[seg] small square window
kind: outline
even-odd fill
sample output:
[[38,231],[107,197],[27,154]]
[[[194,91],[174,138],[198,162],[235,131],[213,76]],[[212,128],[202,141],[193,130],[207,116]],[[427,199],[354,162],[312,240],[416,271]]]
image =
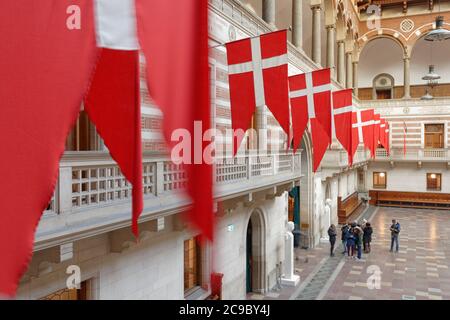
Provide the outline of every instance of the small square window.
[[387,176],[386,172],[374,172],[373,175],[373,188],[380,189],[386,189],[386,184],[387,186],[386,180],[387,182]]
[[437,191],[441,191],[441,178],[442,178],[440,173],[427,173],[427,190]]

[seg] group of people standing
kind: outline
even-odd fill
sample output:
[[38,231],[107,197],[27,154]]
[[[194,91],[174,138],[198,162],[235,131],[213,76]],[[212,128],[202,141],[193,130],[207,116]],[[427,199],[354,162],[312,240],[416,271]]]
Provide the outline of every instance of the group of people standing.
[[[348,257],[355,259],[355,252],[357,258],[360,259],[362,258],[362,251],[364,250],[365,253],[370,253],[371,248],[370,245],[372,238],[373,229],[370,223],[365,220],[364,219],[362,225],[356,222],[345,224],[341,229],[341,237],[343,248],[342,254],[347,254]],[[328,231],[331,246],[330,249],[330,256],[334,256],[334,249],[337,236],[337,231],[335,225],[331,225]]]
[[[361,225],[357,221],[343,225],[341,229],[341,237],[343,248],[342,254],[347,254],[348,258],[362,260],[362,250],[365,253],[370,253],[373,230],[371,224],[364,219]],[[394,218],[390,227],[391,235],[391,244],[390,251],[393,252],[395,244],[395,252],[399,252],[399,241],[398,241],[400,230],[400,225]],[[337,235],[337,231],[336,227],[333,223],[328,230],[328,234],[330,243],[330,256],[334,256],[334,252]]]

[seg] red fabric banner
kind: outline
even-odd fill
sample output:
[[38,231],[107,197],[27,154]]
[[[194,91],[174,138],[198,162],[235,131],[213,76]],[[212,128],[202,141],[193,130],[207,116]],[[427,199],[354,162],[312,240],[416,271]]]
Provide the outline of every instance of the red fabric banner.
[[364,143],[363,135],[362,126],[360,126],[361,116],[360,110],[356,110],[352,112],[352,123],[351,144],[351,148],[350,150],[351,156],[349,159],[349,163],[353,165],[354,156],[357,150],[359,145]]
[[380,114],[378,114],[374,113],[374,122],[373,127],[374,139],[373,143],[375,144],[373,145],[374,151],[374,155],[375,157],[376,150],[380,142],[380,127],[381,119]]
[[342,91],[333,92],[333,111],[335,127],[336,137],[348,154],[349,160],[349,164],[352,165],[353,161],[353,157],[356,150],[358,143],[356,141],[356,148],[353,147],[352,134],[352,114],[353,110],[352,99],[352,89],[340,90]]
[[390,126],[389,122],[386,121],[386,129],[385,131],[386,135],[385,139],[386,145],[385,149],[386,147],[388,154],[390,154]]
[[[240,129],[245,132],[249,127],[255,107],[262,107],[267,106],[288,136],[290,133],[288,85],[287,31],[283,30],[251,38],[226,43],[232,119],[232,126],[234,130]],[[233,141],[235,154],[238,149],[241,141]]]
[[[171,149],[181,141],[171,141],[172,132],[183,129],[190,133],[192,140],[202,138],[205,131],[210,129],[210,117],[208,45],[208,0],[175,1],[157,0],[136,0],[136,5],[138,36],[141,47],[146,59],[147,75],[147,81],[150,94],[163,113],[163,134],[168,145]],[[210,142],[205,140],[198,144],[192,141],[191,146],[192,154],[190,163],[183,163],[187,176],[187,191],[194,204],[189,211],[190,220],[209,239],[213,239],[213,224],[214,218],[212,208],[212,166],[203,160],[203,151]],[[201,126],[199,133],[194,131],[195,121]]]
[[[294,103],[292,109],[293,123],[297,122],[297,131],[294,135],[298,145],[301,140],[301,129],[304,124],[305,110],[310,121],[310,130],[312,135],[313,151],[314,156],[313,167],[314,172],[316,172],[331,141],[331,88],[330,69],[321,69],[323,70],[314,71],[310,73],[306,73],[290,77],[290,82],[296,85],[290,89],[290,94],[291,103]],[[300,118],[293,119],[296,115]]]
[[106,49],[102,49],[88,93],[85,99],[85,109],[105,143],[111,155],[119,165],[124,175],[133,186],[132,193],[132,231],[138,237],[138,219],[143,207],[142,155],[140,94],[139,77],[139,51],[125,51]]
[[380,144],[382,145],[385,150],[386,148],[386,123],[385,119],[380,119],[379,134],[380,139]]
[[361,122],[363,134],[364,144],[369,151],[370,149],[371,157],[374,157],[375,152],[374,141],[374,111],[373,109],[369,109],[367,110],[362,110],[361,113]]
[[97,53],[93,19],[93,8],[91,0],[75,0],[70,3],[78,6],[82,14],[79,30],[67,23],[71,16],[67,12],[68,2],[56,0],[41,0],[39,1],[0,1],[0,41],[3,45],[0,51],[0,146],[5,152],[0,159],[0,175],[5,183],[0,184],[0,193],[2,197],[0,204],[0,295],[14,296],[20,278],[25,271],[31,258],[36,227],[52,196],[58,174],[59,160],[64,151],[66,138],[77,117],[95,62]]
[[[307,96],[291,96],[290,99],[291,104],[292,126],[292,130],[293,152],[295,153],[300,145],[303,135],[308,123],[308,117]],[[290,94],[293,92],[304,89],[305,87],[304,75],[297,75],[289,77],[289,86]]]

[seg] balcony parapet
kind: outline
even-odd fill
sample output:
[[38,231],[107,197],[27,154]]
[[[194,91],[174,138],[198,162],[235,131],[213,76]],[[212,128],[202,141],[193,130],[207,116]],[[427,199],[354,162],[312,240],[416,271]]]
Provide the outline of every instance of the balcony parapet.
[[414,149],[407,149],[405,155],[402,148],[391,149],[391,151],[389,155],[385,149],[380,148],[376,150],[376,154],[375,161],[396,161],[417,162],[421,161],[426,162],[450,162],[450,149],[446,148],[440,149],[430,149],[426,148]]
[[437,97],[432,100],[408,99],[396,99],[374,100],[359,100],[355,101],[355,105],[361,108],[375,108],[381,115],[388,116],[403,116],[423,114],[430,115],[444,115],[450,113],[450,97]]
[[[348,156],[347,152],[340,148],[338,149],[331,149],[327,150],[325,154],[321,164],[322,168],[331,169],[337,169],[341,170],[349,167]],[[353,166],[357,167],[368,162],[370,159],[370,152],[367,150],[362,149],[364,148],[359,148],[356,152],[353,161]]]
[[[59,176],[53,198],[38,227],[35,244],[37,249],[49,246],[68,236],[76,238],[81,235],[96,234],[101,230],[116,229],[130,225],[131,212],[131,186],[123,176],[118,166],[108,154],[103,152],[71,152],[65,154],[60,163]],[[261,155],[255,154],[238,155],[233,158],[217,158],[214,165],[214,195],[215,201],[223,200],[284,185],[298,181],[301,176],[301,151],[294,154],[285,153]],[[183,190],[186,186],[187,178],[181,165],[173,164],[167,156],[159,154],[143,154],[144,210],[140,220],[143,222],[185,211],[189,208],[191,203]]]

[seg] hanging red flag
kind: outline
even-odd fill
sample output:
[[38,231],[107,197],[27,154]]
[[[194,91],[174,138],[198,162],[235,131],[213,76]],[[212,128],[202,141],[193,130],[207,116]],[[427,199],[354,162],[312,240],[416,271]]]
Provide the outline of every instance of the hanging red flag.
[[378,114],[374,113],[374,118],[373,129],[374,139],[373,143],[375,144],[373,145],[374,151],[374,157],[376,154],[376,150],[380,142],[380,126],[381,120],[380,114]]
[[[16,1],[0,2],[0,30],[11,30],[0,34],[0,40],[9,45],[0,51],[0,99],[2,103],[0,110],[0,144],[10,151],[20,146],[21,152],[12,153],[0,160],[0,174],[9,184],[0,186],[0,192],[9,200],[1,203],[0,246],[2,271],[0,275],[0,295],[13,296],[19,280],[31,258],[35,230],[39,219],[51,198],[57,176],[59,159],[64,151],[65,139],[79,112],[82,99],[86,95],[86,109],[127,179],[133,184],[133,231],[137,232],[137,218],[142,208],[139,97],[137,75],[137,51],[136,20],[133,0],[95,0],[96,20],[94,24],[93,2],[89,0],[74,0],[69,4],[60,1],[42,0],[38,5]],[[164,111],[164,132],[168,142],[173,129],[187,129],[193,134],[193,120],[202,120],[203,131],[209,129],[209,102],[207,28],[207,0],[178,3],[136,0],[136,7],[141,16],[139,20],[141,44],[152,76],[148,77],[152,96]],[[202,163],[198,165],[186,165],[189,193],[194,203],[191,218],[207,237],[212,238],[212,166]],[[92,71],[99,55],[98,64],[93,78]],[[96,45],[110,49],[97,50]],[[113,49],[129,50],[129,52],[118,52]],[[90,91],[86,90],[92,76]],[[16,124],[18,118],[22,122],[19,128]],[[115,126],[116,133],[107,125]],[[172,16],[178,17],[175,24]],[[104,103],[109,103],[107,112]],[[14,242],[14,251],[9,245]]]
[[[141,47],[146,59],[147,81],[150,94],[163,113],[163,133],[166,141],[172,149],[180,141],[172,141],[171,137],[175,130],[186,130],[190,133],[192,138],[202,138],[205,131],[210,130],[210,117],[208,43],[208,0],[177,1],[157,0],[136,0],[137,23],[139,40]],[[203,141],[199,143],[196,141],[191,144],[192,155],[190,163],[183,163],[187,176],[187,192],[193,202],[192,208],[189,212],[190,219],[208,239],[213,239],[213,217],[212,165],[203,159],[203,150],[208,146],[209,142]],[[269,54],[265,44],[261,53],[263,57]],[[286,77],[286,102],[287,100],[287,75]],[[277,76],[274,80],[281,81]],[[261,40],[261,44],[266,41]],[[276,99],[280,98],[277,94]]]
[[308,117],[307,96],[296,96],[296,92],[305,88],[305,79],[303,75],[298,75],[289,77],[289,82],[290,98],[291,108],[292,130],[292,141],[294,154],[296,152],[301,143],[303,135],[308,123]]
[[379,133],[379,137],[380,143],[384,149],[386,149],[385,136],[386,136],[385,132],[386,128],[386,123],[385,119],[381,118],[380,120]]
[[336,137],[348,154],[349,161],[349,165],[352,165],[353,161],[353,157],[358,145],[358,141],[355,139],[355,146],[353,145],[352,134],[352,114],[353,110],[352,99],[352,89],[340,90],[342,91],[333,92],[333,112],[335,127]]
[[386,133],[385,140],[386,145],[385,147],[388,153],[389,156],[390,152],[390,125],[386,120],[386,126],[385,135]]
[[133,216],[132,227],[134,234],[138,236],[138,220],[143,208],[143,194],[141,135],[141,119],[139,75],[139,53],[135,50],[122,51],[103,48],[90,86],[89,91],[85,99],[85,109],[89,117],[95,124],[97,130],[103,139],[111,155],[119,165],[124,175],[132,185]]
[[362,127],[358,125],[358,118],[360,121],[360,115],[357,114],[361,112],[355,108],[354,107],[354,111],[352,113],[352,123],[351,144],[351,156],[349,159],[349,163],[353,165],[354,156],[357,150],[359,145],[364,143]]
[[[314,159],[313,170],[316,172],[326,151],[327,148],[331,142],[331,88],[330,69],[319,70],[290,77],[290,81],[295,81],[295,90],[291,89],[290,94],[291,102],[294,101],[292,108],[293,123],[297,122],[297,132],[293,134],[297,142],[302,141],[300,136],[302,121],[304,121],[304,110],[307,110],[312,138]],[[298,119],[294,119],[294,112],[301,114],[300,123]],[[295,111],[296,107],[300,111]]]
[[372,158],[374,154],[373,122],[374,122],[373,118],[374,112],[372,108],[367,110],[357,110],[355,113],[353,128],[357,129],[355,136],[357,136],[360,143],[364,143],[366,149],[370,150]]
[[0,296],[13,297],[20,278],[26,270],[32,255],[34,236],[40,217],[51,199],[58,175],[59,160],[64,151],[66,138],[78,115],[84,93],[88,85],[98,52],[95,46],[95,37],[92,1],[88,0],[80,0],[72,2],[83,15],[79,21],[75,15],[72,22],[68,13],[68,3],[64,1],[43,0],[39,1],[0,1],[0,41],[3,45],[0,51],[0,146],[5,152],[0,159],[0,175],[5,182],[0,184],[0,193],[2,197],[0,204]]
[[[237,41],[226,43],[231,106],[232,124],[233,129],[246,131],[250,125],[251,119],[256,107],[262,107],[267,106],[285,132],[289,136],[289,108],[288,83],[287,30],[283,30]],[[233,141],[235,154],[238,149],[241,141]]]

